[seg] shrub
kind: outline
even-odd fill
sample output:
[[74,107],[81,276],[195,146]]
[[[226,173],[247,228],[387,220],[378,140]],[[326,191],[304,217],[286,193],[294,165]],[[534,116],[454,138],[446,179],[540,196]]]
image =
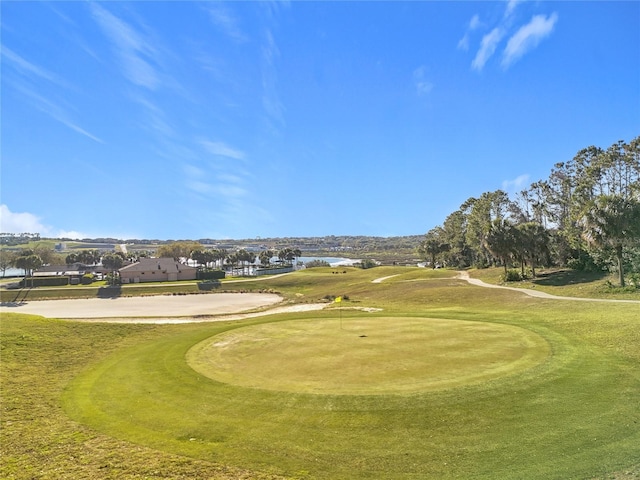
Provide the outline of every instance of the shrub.
[[113,272],[111,272],[106,275],[105,279],[107,284],[110,285],[120,285],[121,283],[121,279],[119,275]]
[[205,270],[199,270],[197,273],[197,280],[217,280],[225,278],[225,273],[223,270],[215,269],[209,269]]
[[372,268],[378,266],[378,265],[374,260],[368,259],[364,259],[360,264],[361,268],[364,269]]
[[321,260],[313,260],[311,261],[310,261],[305,264],[306,268],[329,267],[330,267],[330,265],[327,261]]
[[63,286],[69,284],[69,277],[65,276],[50,276],[46,277],[30,277],[26,279],[26,285],[25,283],[25,279],[22,279],[19,283],[20,288],[28,287],[51,286]]
[[640,273],[634,272],[628,274],[629,284],[633,286],[637,289],[640,289]]
[[610,293],[635,293],[638,287],[635,285],[627,285],[623,287],[614,284],[608,280],[601,285],[597,288],[597,292]]
[[576,258],[569,258],[567,261],[567,266],[572,269],[587,272],[597,272],[602,271],[604,267],[602,259],[598,259],[588,253],[584,251],[579,251]]
[[94,282],[94,275],[90,273],[86,273],[88,274],[84,274],[81,278],[81,283],[84,285],[88,285]]
[[506,272],[506,273],[501,275],[500,277],[500,281],[503,282],[507,282],[522,281],[523,279],[521,272],[515,269],[511,269]]

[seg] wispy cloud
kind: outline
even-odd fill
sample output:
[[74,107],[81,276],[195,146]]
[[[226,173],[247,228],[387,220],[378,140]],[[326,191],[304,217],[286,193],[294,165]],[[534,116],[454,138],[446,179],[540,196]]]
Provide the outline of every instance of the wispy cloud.
[[31,105],[38,110],[42,112],[76,132],[99,143],[105,143],[102,139],[84,129],[71,119],[71,116],[65,108],[35,92],[24,85],[12,82],[12,86],[23,95],[30,100]]
[[[472,70],[481,71],[489,60],[496,52],[504,38],[517,28],[515,33],[510,37],[502,53],[501,66],[506,69],[525,54],[536,47],[539,43],[553,31],[558,18],[555,12],[549,15],[534,15],[528,24],[516,26],[517,20],[516,10],[525,0],[508,0],[505,4],[504,14],[494,25],[490,32],[485,34],[482,38],[479,47],[471,64]],[[483,26],[477,14],[471,19],[464,35],[458,44],[458,49],[467,51],[470,47],[470,32]]]
[[66,86],[65,82],[56,75],[44,68],[36,65],[28,61],[7,47],[3,45],[1,51],[2,56],[14,67],[20,74],[46,80],[54,83],[60,86]]
[[200,143],[205,149],[209,153],[216,156],[220,156],[234,159],[239,160],[245,160],[246,156],[245,153],[228,145],[224,142],[201,140]]
[[502,66],[506,68],[523,56],[523,55],[537,46],[543,39],[551,34],[558,20],[558,16],[555,12],[548,16],[542,15],[537,15],[533,16],[530,22],[519,29],[508,41],[505,49],[503,53]]
[[263,94],[262,101],[264,109],[271,120],[276,122],[280,125],[284,124],[284,107],[278,94],[277,86],[278,82],[276,62],[279,57],[280,53],[271,30],[266,30],[262,47],[262,74]]
[[214,185],[213,189],[216,194],[220,195],[228,200],[230,198],[236,198],[245,196],[247,194],[247,190],[239,185],[226,183],[218,183]]
[[138,95],[133,95],[132,100],[142,106],[147,117],[147,121],[141,126],[152,133],[157,134],[162,138],[170,137],[174,135],[175,131],[174,129],[167,119],[167,116],[161,108],[155,103],[142,94]]
[[427,79],[427,70],[425,66],[421,66],[413,71],[413,79],[415,87],[417,92],[420,96],[429,94],[433,90],[434,86],[432,82]]
[[510,17],[514,12],[518,4],[525,0],[507,0],[507,5],[506,7],[504,16],[506,17]]
[[233,14],[225,5],[219,2],[206,3],[206,10],[212,23],[222,31],[223,33],[237,42],[243,43],[248,41],[248,37],[244,33],[239,26],[237,18]]
[[502,189],[507,192],[512,193],[518,192],[527,186],[530,176],[529,174],[522,174],[512,180],[506,180],[502,182]]
[[219,206],[227,208],[230,204],[234,204],[247,195],[246,179],[240,175],[225,173],[225,172],[216,174],[209,171],[193,165],[188,164],[183,167],[185,175],[185,185],[188,190],[200,196],[208,198],[215,197],[219,202]]
[[485,64],[494,53],[499,43],[504,36],[504,32],[501,27],[496,27],[489,33],[483,36],[480,47],[472,63],[472,68],[479,71],[482,70]]
[[467,29],[464,35],[458,43],[458,48],[465,51],[469,49],[470,36],[472,32],[478,29],[481,25],[479,14],[475,14],[470,20],[468,24]]
[[[239,208],[246,209],[245,203],[249,192],[247,185],[251,175],[245,167],[246,154],[245,153],[222,142],[217,141],[201,140],[200,144],[206,153],[215,157],[215,161],[209,162],[204,166],[197,166],[193,162],[183,165],[186,189],[201,200],[217,199],[219,211]],[[222,159],[241,160],[242,162],[229,162],[219,161]]]
[[115,47],[116,53],[119,58],[124,75],[134,84],[153,90],[157,88],[160,82],[159,76],[151,62],[156,52],[151,43],[143,38],[143,36],[130,25],[97,4],[92,2],[91,7],[94,18]]
[[21,78],[28,79],[28,81],[17,81],[13,80],[7,81],[10,85],[30,100],[31,104],[37,109],[73,130],[99,143],[104,143],[101,139],[81,127],[71,119],[71,116],[66,109],[54,102],[35,92],[28,84],[35,84],[44,80],[58,87],[69,88],[68,84],[62,79],[53,73],[42,67],[30,62],[9,48],[3,45],[1,51],[1,55],[14,70],[19,74]]

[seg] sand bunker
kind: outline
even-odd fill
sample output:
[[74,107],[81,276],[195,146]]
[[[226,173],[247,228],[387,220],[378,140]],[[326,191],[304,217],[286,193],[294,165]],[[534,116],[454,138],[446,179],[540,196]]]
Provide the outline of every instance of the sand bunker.
[[141,297],[122,297],[106,299],[93,298],[88,299],[52,300],[33,301],[16,304],[3,304],[0,308],[0,314],[9,312],[39,315],[49,318],[79,319],[153,317],[208,316],[223,315],[248,311],[277,304],[282,301],[281,297],[275,294],[249,293],[219,293],[215,294],[185,295],[168,295]]

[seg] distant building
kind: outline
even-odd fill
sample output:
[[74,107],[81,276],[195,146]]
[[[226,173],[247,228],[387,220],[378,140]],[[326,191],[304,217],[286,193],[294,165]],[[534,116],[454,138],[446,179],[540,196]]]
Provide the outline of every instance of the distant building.
[[166,281],[191,280],[196,280],[197,268],[180,263],[171,258],[164,257],[160,258],[143,258],[137,262],[119,269],[120,277],[122,283],[136,283]]
[[103,274],[109,271],[101,265],[87,265],[80,263],[75,263],[68,265],[49,265],[43,266],[33,272],[33,277],[57,276],[80,277],[85,274]]
[[49,265],[43,266],[33,272],[33,277],[52,277],[65,276],[69,278],[69,284],[75,285],[81,283],[81,278],[86,274],[93,274],[95,280],[101,280],[104,274],[105,274],[109,271],[101,265],[87,265],[78,262],[68,265]]

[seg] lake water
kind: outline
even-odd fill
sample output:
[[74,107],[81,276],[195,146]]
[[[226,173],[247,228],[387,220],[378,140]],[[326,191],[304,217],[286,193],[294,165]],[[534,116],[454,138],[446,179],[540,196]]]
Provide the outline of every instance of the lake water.
[[316,260],[325,261],[330,264],[330,266],[334,267],[339,266],[348,266],[358,263],[362,260],[357,260],[339,257],[307,257],[303,256],[298,258],[298,261],[305,263],[305,264],[311,261]]
[[3,277],[20,277],[24,276],[24,270],[20,269],[12,268],[7,268],[5,272],[4,273]]

